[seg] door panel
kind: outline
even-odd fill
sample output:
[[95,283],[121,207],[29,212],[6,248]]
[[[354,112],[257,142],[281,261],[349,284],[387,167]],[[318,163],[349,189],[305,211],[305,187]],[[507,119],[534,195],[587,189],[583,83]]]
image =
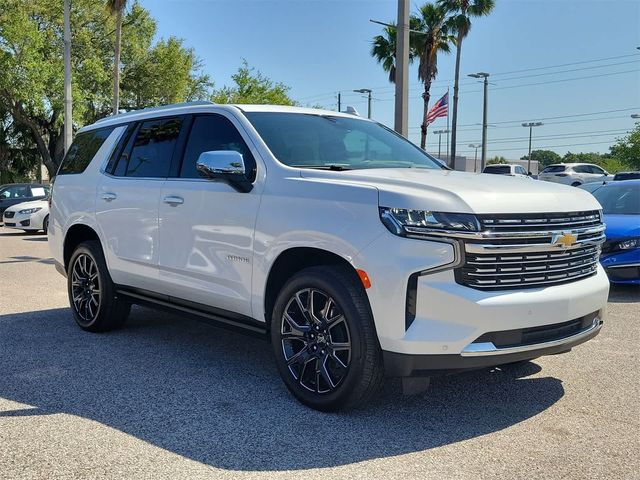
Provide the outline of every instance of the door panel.
[[119,284],[130,285],[149,290],[157,289],[158,237],[158,206],[164,179],[138,179],[103,175],[97,192],[96,205],[96,217],[102,233],[106,258],[113,281]]
[[114,282],[156,292],[158,288],[159,232],[159,204],[162,187],[169,173],[184,117],[165,117],[142,121],[127,142],[113,168],[114,175],[104,173],[96,194],[96,216],[103,236],[105,253]]
[[260,198],[255,192],[240,193],[225,183],[194,179],[168,179],[162,191],[160,209],[160,279],[162,283],[162,293],[175,297],[251,316],[250,302],[251,296],[250,290],[253,254],[253,231]]
[[241,193],[226,183],[199,178],[195,166],[198,157],[203,151],[235,150],[241,153],[251,178],[255,178],[256,166],[256,156],[247,145],[247,140],[241,135],[233,118],[220,114],[195,115],[186,145],[179,178],[168,178],[163,187],[159,206],[160,226],[159,274],[162,287],[160,293],[241,314],[251,317],[251,284],[254,228],[260,200],[260,186],[256,185],[249,193]]

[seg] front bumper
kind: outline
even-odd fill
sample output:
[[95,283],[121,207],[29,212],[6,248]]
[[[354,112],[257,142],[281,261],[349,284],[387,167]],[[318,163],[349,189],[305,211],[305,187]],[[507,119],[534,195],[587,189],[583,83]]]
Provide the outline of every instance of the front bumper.
[[38,230],[42,228],[42,226],[37,225],[34,219],[34,214],[20,214],[16,211],[12,218],[8,218],[3,215],[3,223],[5,227],[9,228],[13,228],[23,230]]
[[[595,312],[573,322],[580,322],[582,328],[569,335],[552,338],[542,342],[503,346],[498,346],[492,342],[482,341],[482,337],[468,345],[459,355],[446,354],[442,355],[420,355],[404,354],[395,352],[383,351],[383,358],[386,376],[398,377],[426,376],[451,373],[500,365],[537,358],[541,356],[563,353],[578,345],[587,341],[598,335],[603,325],[602,312]],[[548,329],[561,332],[567,323],[572,322],[567,322],[557,327]]]

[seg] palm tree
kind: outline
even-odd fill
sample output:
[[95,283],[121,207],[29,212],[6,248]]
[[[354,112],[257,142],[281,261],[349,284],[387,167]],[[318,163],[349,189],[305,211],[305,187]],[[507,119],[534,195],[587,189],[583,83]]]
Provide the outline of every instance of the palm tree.
[[126,6],[127,0],[107,0],[107,7],[111,14],[115,16],[115,37],[114,58],[113,81],[113,90],[112,109],[114,115],[118,113],[119,107],[119,98],[120,66],[121,44],[121,38],[123,17]]
[[453,165],[456,153],[456,135],[459,80],[460,62],[462,41],[468,34],[471,27],[471,18],[489,15],[495,6],[495,0],[438,0],[438,5],[445,9],[450,16],[448,22],[451,31],[455,33],[456,57],[452,120],[451,131],[451,161]]
[[420,8],[414,20],[418,30],[425,33],[413,35],[411,48],[419,59],[418,77],[424,85],[424,90],[422,97],[424,102],[423,119],[421,127],[421,141],[420,145],[423,150],[426,146],[427,120],[429,109],[431,83],[437,74],[437,57],[439,52],[449,53],[450,49],[449,43],[454,39],[449,34],[449,26],[446,21],[447,15],[445,9],[431,3],[427,3]]
[[374,37],[371,50],[371,55],[376,59],[378,63],[381,63],[384,70],[389,73],[389,80],[391,83],[395,83],[396,62],[395,60],[396,48],[396,27],[390,27],[388,26],[384,28],[384,35],[378,35]]

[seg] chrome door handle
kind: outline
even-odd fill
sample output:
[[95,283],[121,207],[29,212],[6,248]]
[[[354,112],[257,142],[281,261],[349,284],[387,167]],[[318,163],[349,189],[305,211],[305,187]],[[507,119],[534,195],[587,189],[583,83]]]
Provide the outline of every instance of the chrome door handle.
[[176,206],[184,203],[184,199],[182,197],[176,196],[166,196],[163,201],[168,204],[172,206]]
[[101,194],[101,198],[106,201],[109,202],[117,198],[117,195],[114,193],[108,192]]

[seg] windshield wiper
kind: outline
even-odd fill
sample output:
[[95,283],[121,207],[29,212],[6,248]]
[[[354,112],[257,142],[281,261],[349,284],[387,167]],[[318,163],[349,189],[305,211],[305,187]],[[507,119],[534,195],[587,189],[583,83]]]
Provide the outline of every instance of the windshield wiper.
[[289,165],[292,167],[297,168],[318,169],[322,170],[341,171],[352,170],[352,168],[343,165],[335,164],[330,164],[328,165]]

